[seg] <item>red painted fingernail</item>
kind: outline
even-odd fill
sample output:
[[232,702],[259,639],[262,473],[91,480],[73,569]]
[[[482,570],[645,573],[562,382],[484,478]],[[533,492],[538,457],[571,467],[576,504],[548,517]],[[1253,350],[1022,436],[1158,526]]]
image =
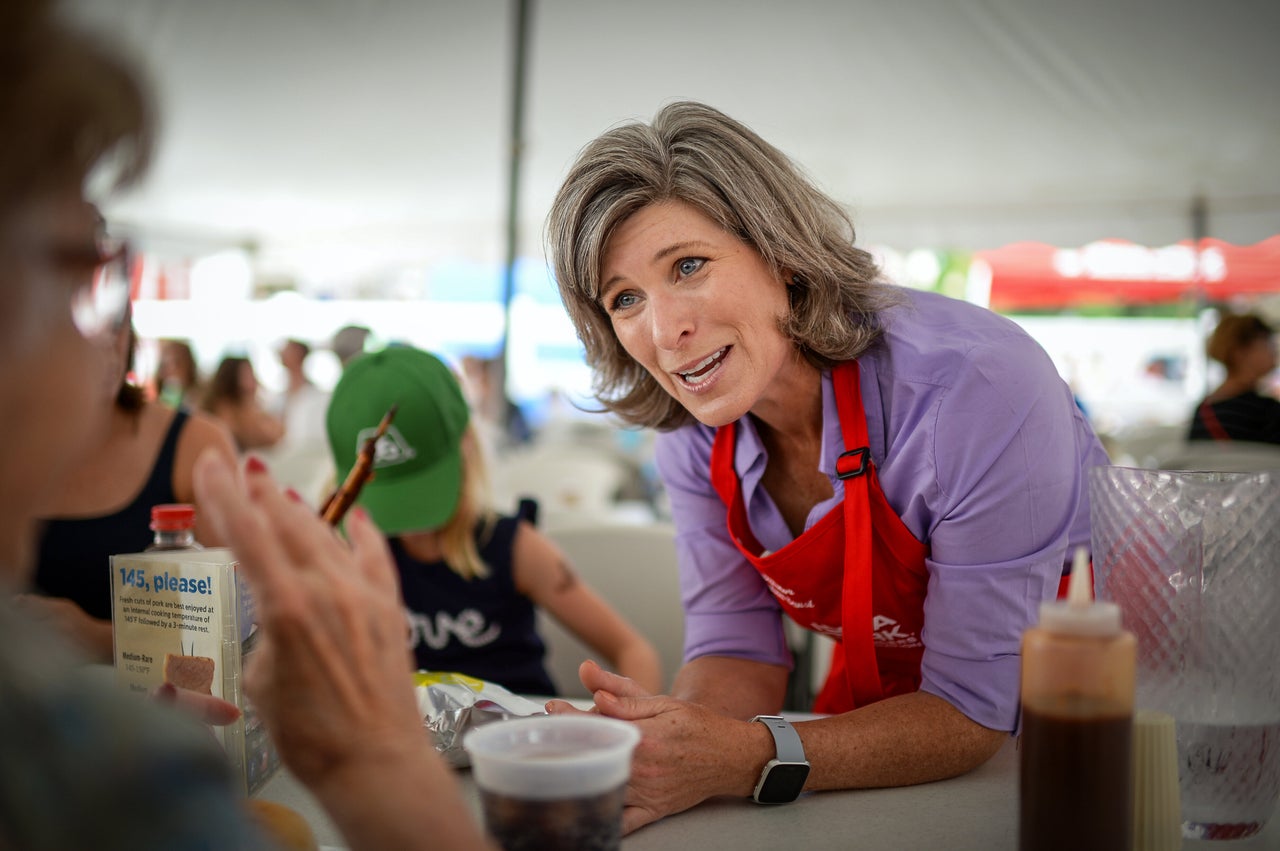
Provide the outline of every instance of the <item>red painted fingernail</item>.
[[267,469],[265,464],[261,459],[256,456],[249,456],[245,463],[245,471],[251,473],[265,473]]
[[287,487],[284,491],[284,495],[289,499],[295,502],[302,502],[302,499],[299,493],[292,487]]
[[175,699],[177,694],[175,686],[171,683],[165,682],[155,689],[154,696],[160,702],[171,702]]
[[362,506],[355,506],[350,513],[358,518],[363,522],[368,520],[368,513]]

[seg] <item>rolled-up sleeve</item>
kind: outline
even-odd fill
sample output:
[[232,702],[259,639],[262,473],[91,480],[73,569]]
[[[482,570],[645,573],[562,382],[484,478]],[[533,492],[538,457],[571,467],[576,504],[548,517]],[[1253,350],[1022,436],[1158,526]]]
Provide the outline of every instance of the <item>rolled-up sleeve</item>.
[[659,435],[655,444],[655,462],[669,499],[676,532],[676,546],[685,619],[685,661],[708,655],[726,656],[791,667],[791,656],[785,642],[778,604],[757,571],[746,560],[730,539],[726,525],[726,508],[709,481],[710,446],[715,432],[702,426],[694,425]]
[[971,348],[949,387],[940,393],[928,433],[935,476],[926,534],[930,549],[923,635],[922,690],[946,699],[975,721],[993,729],[1015,730],[1018,718],[1021,638],[1026,629],[1037,621],[1039,603],[1054,596],[1070,546],[1088,532],[1083,470],[1097,440],[1083,423],[1068,390],[1045,353],[1029,338],[1015,336]]

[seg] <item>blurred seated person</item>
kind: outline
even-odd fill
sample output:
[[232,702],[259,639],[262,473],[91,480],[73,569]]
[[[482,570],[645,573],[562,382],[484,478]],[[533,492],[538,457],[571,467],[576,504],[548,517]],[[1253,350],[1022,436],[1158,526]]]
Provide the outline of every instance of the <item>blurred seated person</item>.
[[1280,401],[1257,392],[1261,382],[1277,367],[1277,355],[1273,329],[1255,313],[1224,315],[1206,343],[1206,354],[1226,367],[1226,379],[1197,405],[1187,439],[1194,441],[1235,441],[1280,443]]
[[162,339],[160,343],[158,363],[155,379],[156,397],[171,407],[185,406],[193,409],[199,407],[203,391],[197,363],[190,342],[178,339]]
[[502,361],[498,358],[485,358],[468,354],[462,358],[461,364],[472,407],[477,419],[492,434],[495,447],[501,449],[530,442],[533,436],[528,422],[521,408],[508,396],[502,381]]
[[241,452],[273,446],[283,437],[285,429],[282,421],[264,408],[259,401],[259,384],[251,362],[246,356],[225,356],[220,363],[209,383],[203,399],[202,407],[224,423],[230,431],[237,448]]
[[[119,326],[111,330],[108,370],[113,379],[103,385],[100,399],[109,419],[91,450],[38,507],[45,518],[38,544],[35,587],[39,594],[21,597],[21,603],[81,646],[92,661],[111,662],[113,655],[109,558],[115,554],[142,552],[154,539],[149,523],[153,505],[196,502],[191,474],[198,454],[211,447],[232,461],[236,455],[226,430],[210,416],[145,400],[143,390],[128,380],[136,342],[127,310]],[[222,543],[202,517],[197,504],[197,541],[210,546]]]

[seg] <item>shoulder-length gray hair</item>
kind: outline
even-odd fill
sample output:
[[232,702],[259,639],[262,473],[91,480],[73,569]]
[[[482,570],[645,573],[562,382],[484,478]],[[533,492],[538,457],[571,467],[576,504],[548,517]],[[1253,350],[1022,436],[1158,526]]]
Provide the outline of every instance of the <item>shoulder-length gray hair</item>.
[[782,153],[745,126],[709,106],[692,102],[675,102],[661,109],[650,124],[628,123],[605,132],[583,149],[555,198],[547,223],[547,244],[560,294],[586,350],[587,363],[595,370],[594,393],[603,406],[629,423],[668,430],[694,420],[622,347],[599,300],[602,256],[613,232],[628,216],[653,203],[676,200],[690,205],[759,252],[769,266],[791,273],[790,310],[781,327],[807,360],[822,370],[858,356],[880,336],[879,312],[899,300],[894,291],[883,285],[872,255],[854,245],[854,228],[843,208],[822,192]]

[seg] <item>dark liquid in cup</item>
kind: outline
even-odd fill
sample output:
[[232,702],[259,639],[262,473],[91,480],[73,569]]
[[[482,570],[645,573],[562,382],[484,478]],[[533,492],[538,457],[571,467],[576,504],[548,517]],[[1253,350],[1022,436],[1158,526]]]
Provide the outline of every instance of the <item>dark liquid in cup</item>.
[[480,790],[485,823],[490,833],[505,851],[616,851],[620,846],[620,817],[626,788],[624,784],[612,790],[591,796],[553,800],[521,799]]
[[1132,804],[1130,781],[1132,720],[1129,716],[1090,718],[1061,718],[1024,709],[1021,741],[1020,850],[1025,851],[1079,851],[1086,848],[1090,851],[1127,851],[1131,848]]

